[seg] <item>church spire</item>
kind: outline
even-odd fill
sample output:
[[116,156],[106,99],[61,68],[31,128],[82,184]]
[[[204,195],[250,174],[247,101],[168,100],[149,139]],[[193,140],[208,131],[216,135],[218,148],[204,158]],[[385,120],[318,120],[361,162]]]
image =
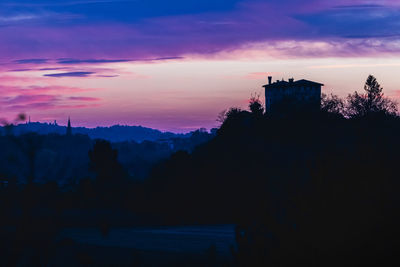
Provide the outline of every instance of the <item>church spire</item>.
[[71,126],[70,117],[68,117],[68,123],[66,133],[67,136],[71,136],[72,134],[72,130]]

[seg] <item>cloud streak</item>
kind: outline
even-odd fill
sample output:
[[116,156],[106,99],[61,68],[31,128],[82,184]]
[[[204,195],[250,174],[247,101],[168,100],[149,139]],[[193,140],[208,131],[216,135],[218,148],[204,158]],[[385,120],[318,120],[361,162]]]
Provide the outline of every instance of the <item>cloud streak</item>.
[[67,99],[75,101],[79,101],[92,102],[101,100],[99,98],[89,97],[79,97],[74,96],[70,97]]
[[48,62],[48,59],[21,59],[19,60],[15,60],[15,63],[20,64],[44,64]]
[[93,72],[64,72],[64,73],[46,74],[42,76],[49,77],[54,77],[58,78],[69,77],[88,77],[95,73]]
[[66,65],[74,64],[72,65],[81,64],[98,64],[111,63],[115,63],[128,62],[132,60],[124,59],[88,59],[84,60],[80,59],[60,59],[56,62],[59,64],[68,64]]
[[99,106],[99,103],[95,103],[102,99],[91,97],[79,97],[77,96],[65,97],[62,95],[36,94],[28,95],[23,95],[19,95],[4,97],[0,97],[0,104],[8,110],[19,111],[17,112],[24,111],[42,110],[57,109],[83,108],[94,106]]
[[[84,108],[100,106],[100,102],[102,99],[97,97],[83,96],[78,95],[82,93],[88,93],[97,91],[100,89],[85,89],[76,87],[60,86],[55,85],[51,86],[20,86],[16,85],[10,86],[4,85],[0,85],[0,90],[2,93],[0,97],[0,109],[4,115],[13,112],[38,112],[46,110],[74,109],[79,108]],[[0,81],[12,80],[13,77],[0,77]]]

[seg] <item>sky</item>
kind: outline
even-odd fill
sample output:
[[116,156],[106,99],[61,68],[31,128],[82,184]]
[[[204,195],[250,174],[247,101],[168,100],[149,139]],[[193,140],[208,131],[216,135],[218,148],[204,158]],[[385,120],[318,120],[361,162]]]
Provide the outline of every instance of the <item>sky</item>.
[[336,94],[343,97],[356,90],[361,91],[368,74],[374,74],[383,87],[386,96],[400,101],[400,0],[156,0],[1,0],[0,5],[0,118],[11,120],[20,112],[29,115],[32,121],[50,122],[57,120],[59,124],[65,124],[70,115],[73,126],[97,127],[117,124],[146,126],[167,131],[186,132],[203,127],[210,129],[219,125],[216,119],[220,112],[231,107],[246,107],[251,96],[259,94],[264,101],[262,87],[270,74],[274,79],[308,79],[325,84],[323,92]]

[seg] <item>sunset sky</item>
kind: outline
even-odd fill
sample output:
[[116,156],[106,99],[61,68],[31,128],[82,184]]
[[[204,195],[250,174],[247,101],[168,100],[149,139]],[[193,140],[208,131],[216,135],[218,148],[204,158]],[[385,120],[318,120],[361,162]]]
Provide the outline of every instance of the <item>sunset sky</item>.
[[183,0],[1,0],[0,8],[0,118],[11,119],[23,111],[35,121],[48,122],[56,120],[64,125],[69,115],[74,126],[107,126],[117,124],[138,125],[178,132],[185,132],[202,127],[211,128],[217,125],[216,119],[219,112],[233,106],[246,107],[249,97],[254,93],[262,94],[262,87],[270,74],[275,79],[302,78],[324,83],[323,92],[345,96],[355,90],[362,90],[367,74],[374,74],[383,87],[387,96],[400,100],[400,0]]

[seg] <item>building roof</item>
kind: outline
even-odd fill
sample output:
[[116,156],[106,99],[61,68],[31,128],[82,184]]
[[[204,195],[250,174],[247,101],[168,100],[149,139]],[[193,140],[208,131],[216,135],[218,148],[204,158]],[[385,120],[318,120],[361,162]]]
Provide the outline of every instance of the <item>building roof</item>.
[[316,86],[323,86],[324,84],[307,80],[303,79],[296,81],[293,80],[289,82],[284,80],[280,81],[279,80],[270,84],[263,85],[264,88],[277,88],[297,86],[311,85]]

